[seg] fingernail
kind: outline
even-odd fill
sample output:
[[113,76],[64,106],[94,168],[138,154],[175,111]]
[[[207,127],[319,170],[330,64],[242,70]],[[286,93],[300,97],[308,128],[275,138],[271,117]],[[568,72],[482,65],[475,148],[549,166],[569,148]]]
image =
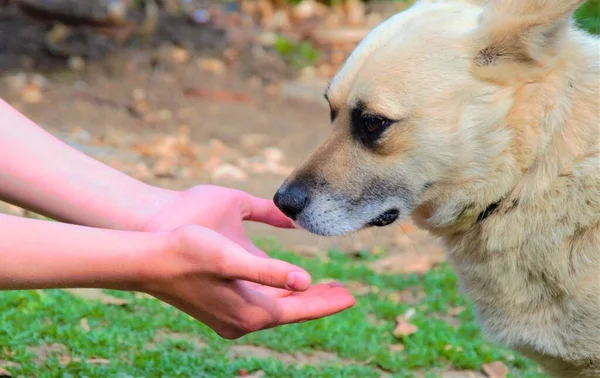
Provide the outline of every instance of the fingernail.
[[291,272],[288,276],[287,284],[290,289],[295,290],[303,290],[307,289],[310,284],[310,277],[306,273],[302,272],[294,271],[296,272]]

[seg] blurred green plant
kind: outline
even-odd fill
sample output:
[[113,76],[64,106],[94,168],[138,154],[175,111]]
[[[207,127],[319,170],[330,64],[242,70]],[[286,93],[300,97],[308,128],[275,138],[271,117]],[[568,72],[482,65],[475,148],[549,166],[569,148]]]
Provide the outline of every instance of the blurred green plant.
[[275,42],[274,49],[295,69],[300,69],[304,67],[314,65],[318,59],[320,55],[319,51],[309,42],[305,41],[295,42],[280,35]]
[[579,25],[591,33],[596,34],[600,34],[600,0],[589,0],[579,8],[576,13],[576,18]]

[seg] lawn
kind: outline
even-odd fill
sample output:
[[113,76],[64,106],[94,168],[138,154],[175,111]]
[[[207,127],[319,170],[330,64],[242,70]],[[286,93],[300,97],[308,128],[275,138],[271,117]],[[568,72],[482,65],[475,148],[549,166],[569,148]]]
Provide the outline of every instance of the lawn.
[[[368,265],[377,257],[370,254],[351,256],[337,252],[330,252],[323,258],[307,258],[282,250],[273,242],[262,242],[261,246],[275,256],[303,266],[312,273],[316,281],[335,279],[345,282],[357,296],[357,304],[353,309],[328,318],[256,333],[235,341],[222,340],[206,327],[161,302],[140,294],[106,291],[110,296],[125,299],[124,303],[107,304],[97,300],[87,300],[60,290],[0,293],[0,364],[15,377],[232,377],[240,376],[289,377],[379,377],[386,374],[395,377],[425,376],[438,378],[444,372],[464,370],[480,371],[484,362],[501,361],[510,369],[512,377],[543,377],[534,364],[511,351],[499,347],[482,339],[469,301],[458,293],[455,275],[447,265],[440,265],[424,275],[387,275],[375,273]],[[408,322],[416,327],[416,332],[398,338],[393,335],[398,315],[405,315]]]

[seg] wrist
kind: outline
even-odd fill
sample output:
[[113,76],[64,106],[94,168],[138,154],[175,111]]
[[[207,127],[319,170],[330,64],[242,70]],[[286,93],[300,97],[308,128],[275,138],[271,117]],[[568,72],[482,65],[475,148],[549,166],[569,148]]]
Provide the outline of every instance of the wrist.
[[179,205],[183,201],[187,192],[164,189],[156,187],[151,187],[148,189],[151,194],[147,195],[147,199],[141,207],[140,205],[135,213],[136,224],[132,230],[146,232],[154,232],[171,231],[177,228],[186,225],[181,223],[180,218],[181,212],[185,211],[185,208],[181,209]]
[[144,253],[137,255],[134,264],[136,268],[131,282],[132,288],[131,290],[154,295],[160,294],[170,282],[178,276],[182,269],[181,259],[178,253],[179,249],[178,241],[174,235],[177,230],[166,232],[142,232],[148,239],[148,247]]
[[160,230],[153,225],[160,219],[161,211],[165,207],[179,198],[180,192],[162,188],[143,183],[139,183],[143,185],[132,191],[132,196],[137,197],[132,207],[118,223],[117,228],[124,230],[146,232]]

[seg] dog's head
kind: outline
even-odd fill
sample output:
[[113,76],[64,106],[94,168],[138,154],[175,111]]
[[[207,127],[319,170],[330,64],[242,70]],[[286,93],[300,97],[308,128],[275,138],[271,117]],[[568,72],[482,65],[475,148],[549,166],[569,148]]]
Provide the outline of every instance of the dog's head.
[[[319,235],[340,235],[371,226],[383,226],[410,215],[437,193],[463,189],[469,183],[484,181],[501,172],[507,176],[498,185],[498,192],[505,190],[502,186],[530,161],[530,157],[514,148],[516,133],[506,121],[520,86],[533,81],[557,65],[572,13],[583,0],[470,0],[423,0],[375,28],[354,51],[332,81],[325,95],[331,110],[332,133],[310,158],[288,178],[275,195],[274,200],[278,207],[302,228]],[[527,143],[526,137],[519,133],[520,143]]]

